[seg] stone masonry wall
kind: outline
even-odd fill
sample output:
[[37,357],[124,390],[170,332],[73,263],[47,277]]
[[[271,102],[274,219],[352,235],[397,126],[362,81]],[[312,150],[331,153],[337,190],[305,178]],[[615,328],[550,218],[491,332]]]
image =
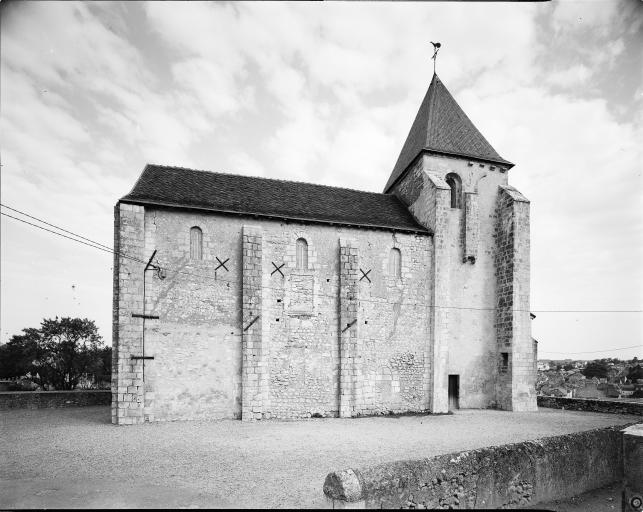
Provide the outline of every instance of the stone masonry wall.
[[478,237],[479,227],[479,217],[478,196],[476,192],[464,192],[465,199],[464,203],[465,215],[464,248],[464,255],[463,260],[475,263],[477,256]]
[[112,371],[112,422],[118,424],[131,424],[144,422],[143,360],[131,358],[142,355],[142,319],[131,316],[143,313],[143,292],[144,246],[144,207],[119,203],[115,213],[117,232],[116,241],[117,263],[114,267],[115,283],[118,279],[118,285],[115,289],[114,336],[113,344],[114,348]]
[[496,389],[498,405],[503,409],[522,411],[533,411],[537,409],[535,383],[536,378],[534,345],[531,336],[531,323],[529,309],[529,201],[511,186],[501,187],[497,205],[496,240],[496,272],[497,294],[496,325],[498,344],[498,361],[499,369]]
[[[266,316],[263,345],[268,368],[266,385],[268,400],[264,405],[266,417],[289,418],[305,418],[313,416],[337,416],[339,409],[339,346],[338,342],[339,236],[336,231],[323,225],[309,226],[293,223],[268,222],[264,224],[264,311]],[[296,243],[301,237],[307,242],[308,255],[306,268],[296,266]]]
[[540,407],[570,410],[589,411],[593,412],[617,414],[626,414],[643,416],[643,402],[633,402],[618,400],[605,400],[557,397],[537,396],[537,405]]
[[619,427],[611,427],[518,443],[440,455],[424,459],[388,462],[373,466],[330,473],[324,483],[324,492],[333,508],[399,508],[454,509],[523,508],[543,502],[571,497],[619,481],[623,474],[622,435]]
[[447,239],[446,235],[447,209],[451,191],[443,178],[425,171],[426,160],[423,156],[407,174],[405,178],[397,184],[393,192],[408,206],[411,213],[418,222],[433,231],[432,264],[430,268],[431,286],[427,303],[427,314],[430,319],[430,336],[427,341],[428,347],[427,354],[431,377],[428,384],[428,393],[430,397],[429,409],[434,413],[448,412],[448,355],[449,345],[448,310],[435,306],[443,303],[449,286],[449,273],[439,270],[448,267],[448,253],[446,249]]
[[625,512],[640,512],[643,508],[643,423],[630,426],[623,430],[623,472],[622,505],[621,510]]
[[243,226],[243,323],[242,360],[242,420],[261,419],[263,410],[263,396],[262,389],[264,368],[262,326],[261,318],[263,313],[262,294],[262,233],[259,227]]
[[339,262],[340,286],[339,296],[340,320],[339,328],[340,332],[340,376],[340,390],[339,413],[340,417],[351,417],[357,415],[362,397],[363,385],[360,365],[361,353],[360,355],[361,344],[359,338],[359,316],[358,312],[359,296],[358,274],[359,266],[358,247],[354,240],[340,239],[340,258]]
[[108,405],[111,403],[112,397],[111,391],[107,390],[73,390],[71,391],[38,391],[16,392],[0,392],[0,410],[19,409],[56,408],[85,406]]
[[[428,409],[428,399],[423,387],[429,378],[424,353],[429,331],[429,320],[424,311],[430,281],[427,270],[430,263],[430,237],[370,230],[291,223],[266,222],[262,224],[264,232],[264,305],[265,317],[263,346],[270,371],[268,386],[269,401],[264,406],[269,417],[288,418],[304,418],[314,416],[339,416],[342,395],[350,406],[350,415],[363,415]],[[308,244],[308,269],[296,268],[295,247],[297,238],[304,238]],[[402,254],[401,277],[392,279],[388,272],[389,254],[395,246]],[[343,275],[344,263],[354,267]],[[348,355],[345,359],[339,350],[348,350]],[[348,261],[342,263],[342,249]],[[353,320],[357,321],[342,332]],[[350,338],[350,345],[343,345]]]
[[[359,297],[358,334],[359,358],[361,369],[360,378],[363,384],[361,408],[362,414],[397,413],[412,411],[417,412],[430,410],[430,393],[432,380],[430,335],[431,318],[428,304],[431,299],[431,285],[430,272],[432,261],[430,238],[421,236],[397,234],[390,234],[383,239],[366,236],[359,239],[359,270],[358,275]],[[397,248],[400,252],[401,258],[399,276],[389,266],[389,255]]]
[[[151,420],[242,418],[242,341],[246,324],[242,323],[243,223],[238,218],[233,222],[223,222],[215,216],[180,210],[148,208],[146,212],[146,258],[156,250],[155,263],[165,270],[165,279],[160,279],[156,272],[148,272],[146,279],[147,312],[160,318],[146,321],[146,354],[155,358],[146,362],[146,400]],[[190,258],[190,229],[197,226],[202,232],[202,259]]]
[[[155,358],[145,360],[145,386],[128,383],[141,401],[139,421],[209,418],[299,418],[340,415],[340,342],[342,321],[340,307],[340,239],[353,239],[358,254],[349,254],[359,268],[353,269],[358,291],[367,300],[356,303],[359,321],[346,332],[359,330],[359,357],[353,359],[349,375],[361,375],[359,388],[351,387],[352,416],[428,409],[429,358],[427,353],[430,325],[426,304],[430,286],[431,244],[430,236],[253,219],[256,230],[251,229],[246,218],[205,212],[158,208],[144,208],[122,204],[119,213],[135,214],[137,229],[131,230],[132,219],[117,229],[122,243],[144,263],[119,259],[119,287],[115,287],[119,322],[114,345],[121,361],[142,352],[143,321],[130,315],[142,311],[142,270],[155,249],[154,265],[164,270],[160,273],[153,269],[146,273],[146,315],[154,316],[145,322],[145,356]],[[190,259],[190,228],[202,229],[203,255],[201,260]],[[401,275],[395,279],[388,276],[388,260],[392,247],[401,250]],[[308,269],[296,267],[296,239],[303,238],[308,242]],[[124,383],[124,371],[115,376],[115,383]],[[125,408],[118,394],[115,411]]]
[[[445,412],[447,408],[448,375],[459,375],[459,406],[466,408],[483,408],[496,406],[495,382],[498,369],[498,352],[496,339],[495,316],[496,299],[495,254],[496,201],[499,187],[507,184],[507,173],[496,166],[436,155],[422,155],[394,191],[420,223],[434,230],[434,267],[432,271],[433,287],[431,302],[433,322],[432,346],[434,362],[433,412]],[[461,178],[464,208],[450,208],[450,190],[443,178],[450,173],[456,173]]]

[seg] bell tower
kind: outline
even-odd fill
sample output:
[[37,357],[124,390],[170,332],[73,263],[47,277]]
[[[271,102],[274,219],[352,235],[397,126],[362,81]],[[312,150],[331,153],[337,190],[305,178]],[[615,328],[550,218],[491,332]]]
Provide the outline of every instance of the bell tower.
[[428,311],[432,326],[427,348],[432,362],[428,385],[430,401],[426,406],[434,413],[447,412],[450,407],[479,408],[496,407],[507,410],[536,410],[535,385],[536,370],[534,345],[531,338],[529,303],[529,201],[508,183],[508,171],[515,165],[500,156],[473,124],[435,73],[384,190],[397,196],[407,207],[416,220],[434,233]]

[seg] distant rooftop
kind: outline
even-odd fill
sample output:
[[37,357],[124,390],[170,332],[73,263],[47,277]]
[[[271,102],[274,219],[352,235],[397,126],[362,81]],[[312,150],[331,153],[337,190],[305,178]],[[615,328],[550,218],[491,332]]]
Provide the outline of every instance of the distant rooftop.
[[121,201],[136,204],[207,210],[216,212],[265,217],[283,220],[332,224],[418,233],[431,234],[429,230],[417,223],[403,203],[392,194],[377,193],[291,181],[246,176],[158,165],[148,163],[133,188]]

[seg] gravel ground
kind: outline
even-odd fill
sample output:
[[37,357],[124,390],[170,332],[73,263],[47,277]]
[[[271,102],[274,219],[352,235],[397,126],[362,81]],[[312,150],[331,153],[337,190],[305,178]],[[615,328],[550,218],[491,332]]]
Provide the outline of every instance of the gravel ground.
[[110,424],[109,407],[80,407],[64,409],[16,410],[0,412],[0,508],[72,508],[269,507],[316,508],[327,506],[322,491],[323,480],[330,471],[379,463],[383,461],[425,457],[438,454],[502,444],[640,421],[640,417],[547,409],[534,413],[513,413],[489,410],[460,410],[455,415],[433,416],[377,417],[353,419],[316,419],[295,422],[271,421],[244,423],[234,420],[154,423],[130,427],[117,427]]

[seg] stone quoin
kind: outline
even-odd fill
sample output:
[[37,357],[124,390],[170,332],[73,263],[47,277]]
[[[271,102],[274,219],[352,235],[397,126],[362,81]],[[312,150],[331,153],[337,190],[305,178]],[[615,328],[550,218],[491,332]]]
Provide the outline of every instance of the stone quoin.
[[529,316],[529,201],[507,182],[513,164],[499,156],[461,109],[435,74],[383,193],[154,165],[146,165],[134,188],[115,205],[115,258],[114,265],[112,422],[118,424],[134,424],[149,421],[212,418],[264,419],[275,418],[344,417],[409,412],[447,413],[451,408],[498,408],[517,411],[536,411],[536,357]]

